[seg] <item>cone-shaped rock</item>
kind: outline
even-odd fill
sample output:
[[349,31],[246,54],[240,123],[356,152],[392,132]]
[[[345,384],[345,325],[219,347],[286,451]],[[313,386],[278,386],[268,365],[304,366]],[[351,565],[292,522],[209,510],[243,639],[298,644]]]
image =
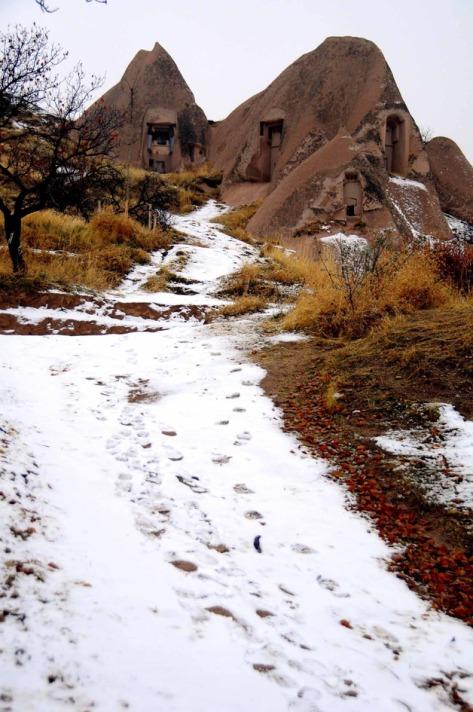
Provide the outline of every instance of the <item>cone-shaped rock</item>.
[[202,162],[206,156],[208,123],[204,113],[196,103],[193,95],[172,58],[157,42],[151,51],[140,50],[129,65],[119,83],[106,92],[101,100],[108,105],[112,105],[124,112],[125,122],[119,136],[119,159],[125,162],[130,160],[133,165],[163,172],[178,170],[189,164]]
[[264,200],[249,226],[253,233],[316,234],[319,229],[347,227],[352,231],[377,228],[408,236],[428,233],[447,238],[450,233],[441,211],[435,188],[429,176],[430,166],[418,129],[405,104],[383,55],[376,45],[364,39],[349,37],[333,37],[292,64],[263,91],[242,104],[212,131],[211,159],[224,174],[224,199],[236,203]]
[[442,208],[446,212],[460,219],[473,224],[473,167],[466,158],[456,143],[450,139],[443,137],[436,137],[427,144],[427,152],[429,157],[432,173]]

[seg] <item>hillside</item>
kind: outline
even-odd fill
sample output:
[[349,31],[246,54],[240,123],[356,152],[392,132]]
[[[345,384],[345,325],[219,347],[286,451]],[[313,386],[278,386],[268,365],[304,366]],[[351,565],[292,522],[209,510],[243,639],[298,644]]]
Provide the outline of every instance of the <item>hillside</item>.
[[[310,443],[295,436],[300,425],[288,419],[289,433],[282,426],[290,412],[277,408],[261,387],[265,372],[251,360],[268,347],[281,354],[307,346],[307,336],[267,334],[263,324],[282,307],[272,302],[265,314],[224,319],[214,313],[229,303],[217,295],[248,263],[266,269],[258,248],[229,236],[215,223],[224,209],[212,202],[173,221],[179,237],[170,249],[154,251],[150,264],[137,266],[116,288],[100,294],[48,292],[2,308],[3,330],[0,364],[2,372],[2,487],[0,503],[5,565],[1,627],[4,641],[2,698],[13,709],[96,709],[237,710],[254,706],[269,712],[295,710],[413,709],[466,709],[473,698],[470,658],[473,629],[432,607],[389,570],[399,551],[378,535],[373,524],[350,507],[351,495],[335,476],[330,452],[310,454]],[[165,268],[170,272],[167,291],[150,291],[149,281]],[[471,451],[459,449],[457,468],[471,467]],[[455,421],[459,439],[468,426]]]

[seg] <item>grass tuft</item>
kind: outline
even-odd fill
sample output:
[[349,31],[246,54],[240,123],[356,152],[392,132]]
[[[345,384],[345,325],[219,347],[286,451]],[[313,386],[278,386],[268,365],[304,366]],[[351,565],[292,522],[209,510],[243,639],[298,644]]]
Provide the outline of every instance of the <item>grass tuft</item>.
[[263,312],[267,305],[267,300],[260,296],[241,296],[236,298],[233,302],[218,309],[215,316],[235,317],[250,313]]
[[236,208],[213,219],[213,222],[223,226],[225,232],[231,236],[244,242],[250,244],[255,244],[255,241],[247,231],[247,226],[250,220],[256,212],[261,203],[254,203],[252,204],[243,206]]

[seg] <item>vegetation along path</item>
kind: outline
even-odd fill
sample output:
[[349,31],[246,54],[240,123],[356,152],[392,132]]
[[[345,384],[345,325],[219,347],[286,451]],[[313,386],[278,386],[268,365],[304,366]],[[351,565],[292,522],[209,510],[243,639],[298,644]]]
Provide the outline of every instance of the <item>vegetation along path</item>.
[[[257,250],[224,234],[212,220],[222,209],[213,202],[193,213],[175,219],[183,241],[164,256],[155,252],[151,265],[138,267],[116,291],[96,299],[85,295],[48,295],[32,306],[5,306],[0,315],[3,332],[0,354],[1,448],[0,534],[6,574],[1,583],[0,622],[1,710],[119,710],[193,712],[258,710],[262,712],[419,711],[469,708],[473,701],[471,669],[472,630],[462,622],[432,609],[388,569],[393,552],[365,518],[347,508],[343,488],[329,476],[329,460],[316,459],[282,425],[282,415],[259,385],[266,372],[252,361],[248,352],[272,342],[257,329],[259,316],[206,320],[207,311],[222,302],[215,295],[221,278],[259,256]],[[163,263],[179,275],[168,280],[174,291],[149,293],[141,288],[158,269],[163,275]]]

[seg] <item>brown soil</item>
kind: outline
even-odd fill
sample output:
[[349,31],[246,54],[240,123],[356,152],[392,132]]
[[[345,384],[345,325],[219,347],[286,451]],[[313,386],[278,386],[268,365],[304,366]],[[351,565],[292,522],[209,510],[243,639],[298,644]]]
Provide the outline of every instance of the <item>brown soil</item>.
[[[312,339],[307,342],[279,344],[258,353],[257,360],[268,372],[262,386],[283,411],[286,430],[297,432],[306,447],[333,464],[333,470],[329,476],[343,483],[347,490],[355,496],[356,508],[373,518],[382,537],[390,544],[402,545],[402,553],[393,554],[389,567],[437,608],[473,624],[473,533],[471,527],[471,509],[453,504],[445,506],[431,502],[418,484],[424,463],[390,455],[376,446],[372,438],[391,429],[423,428],[434,445],[442,440],[442,435],[437,426],[438,410],[421,405],[429,401],[451,402],[467,417],[472,415],[473,395],[471,348],[456,342],[461,315],[449,314],[443,331],[439,329],[439,315],[432,312],[410,317],[396,333],[346,344]],[[410,363],[401,357],[417,345],[416,359]],[[342,397],[334,401],[327,395],[333,383]],[[450,476],[449,466],[446,462],[439,476]],[[431,357],[424,361],[427,351]]]
[[[91,306],[80,311],[91,315],[91,321],[80,321],[72,318],[66,319],[47,317],[37,323],[23,323],[14,314],[0,314],[0,334],[37,335],[56,334],[60,335],[77,336],[130,333],[140,330],[135,326],[126,326],[119,323],[126,316],[136,317],[151,321],[166,320],[177,314],[186,321],[193,318],[203,322],[209,313],[209,308],[194,305],[184,306],[161,306],[143,302],[109,302],[95,295],[28,291],[0,291],[0,309],[6,309],[20,307],[45,308],[57,310],[66,310],[75,309],[86,304]],[[117,320],[117,325],[105,326],[93,320],[93,315],[99,307],[106,316]],[[146,332],[160,331],[164,327],[156,325],[145,328]]]

